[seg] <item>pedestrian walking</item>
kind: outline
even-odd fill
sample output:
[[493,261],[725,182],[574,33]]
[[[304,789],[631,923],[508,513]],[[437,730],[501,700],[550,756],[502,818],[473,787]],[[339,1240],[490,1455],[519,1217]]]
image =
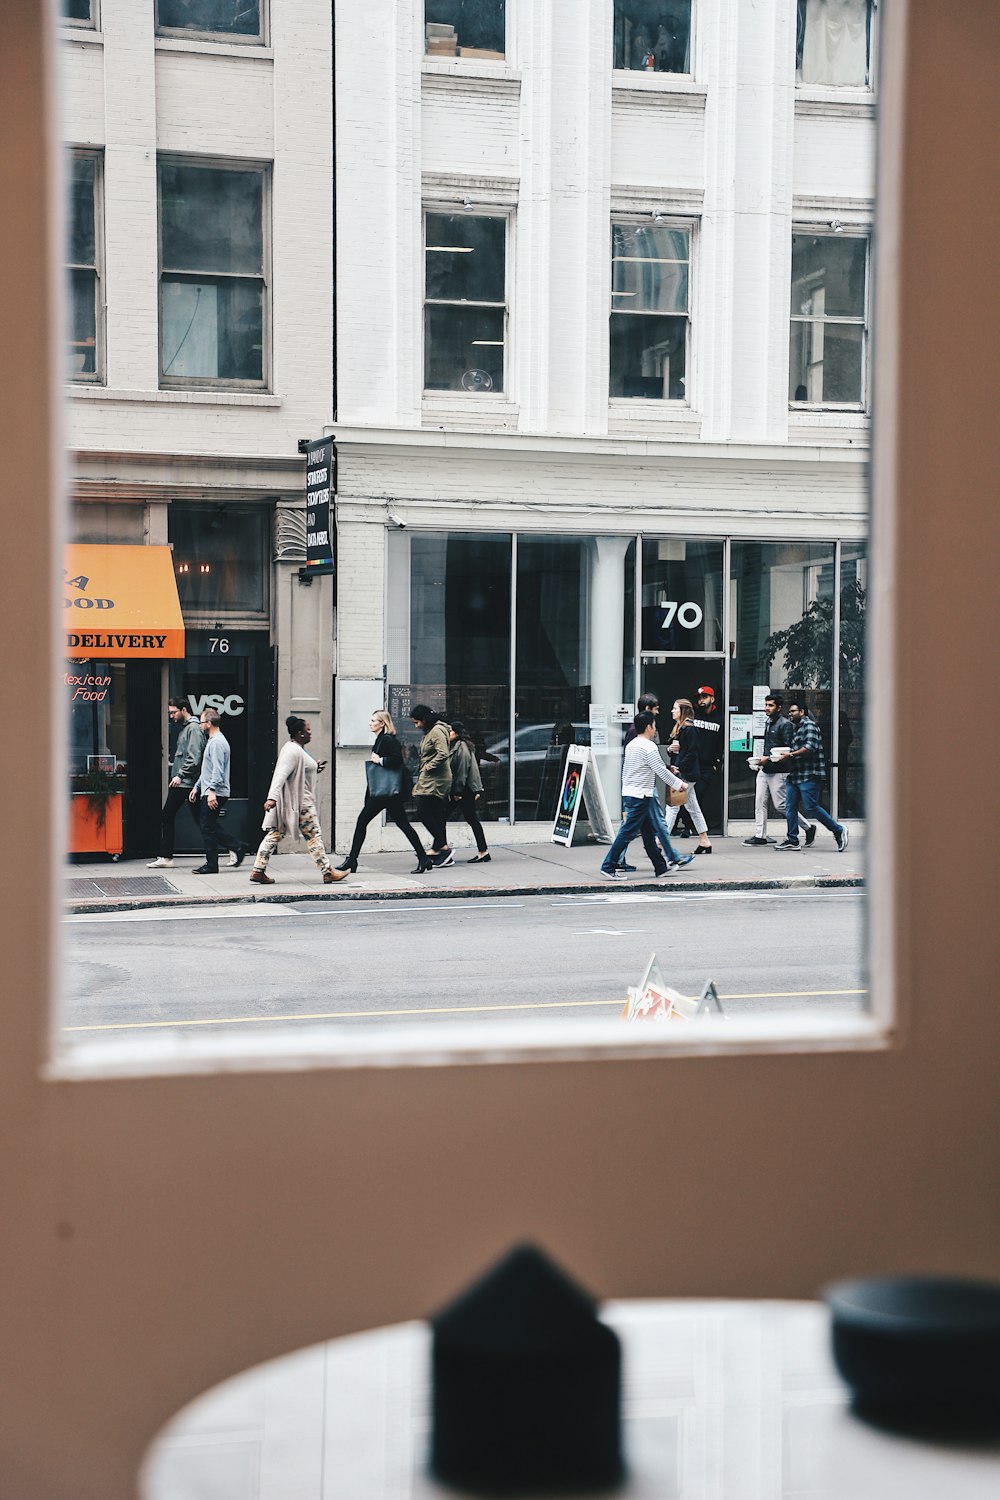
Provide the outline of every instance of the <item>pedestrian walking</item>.
[[432,863],[407,816],[405,806],[408,777],[404,765],[402,749],[391,714],[384,710],[376,710],[371,715],[370,728],[375,738],[366,769],[367,790],[363,806],[357,818],[351,847],[344,861],[337,867],[340,872],[353,872],[357,870],[358,861],[370,823],[383,812],[401,831],[414,849],[419,863],[413,873],[424,873],[432,867]]
[[[794,732],[791,721],[784,715],[782,694],[770,691],[763,704],[767,719],[763,743],[763,754],[756,761],[757,770],[755,786],[755,834],[743,841],[748,845],[764,846],[777,842],[767,837],[767,811],[769,799],[777,813],[785,814],[787,771],[784,767],[787,757],[775,752],[790,750]],[[809,847],[816,836],[816,825],[806,823],[800,812],[799,820],[805,827],[805,846]]]
[[[172,723],[181,726],[175,746],[167,792],[161,813],[160,847],[159,855],[147,864],[150,869],[172,867],[174,862],[175,822],[178,811],[182,805],[192,806],[189,801],[190,792],[199,776],[206,742],[206,737],[200,723],[192,717],[188,704],[181,698],[169,698],[168,703],[168,714]],[[191,816],[196,817],[193,807]]]
[[[673,703],[673,735],[667,750],[675,760],[673,771],[686,781],[688,788],[687,810],[700,840],[694,851],[695,855],[712,854],[712,846],[708,837],[707,823],[698,801],[696,785],[700,774],[699,731],[694,722],[694,710],[690,700],[681,698]],[[667,830],[672,833],[678,810],[675,806],[666,812]]]
[[[658,718],[660,707],[657,695],[650,693],[645,693],[638,698],[637,713],[651,713],[654,719],[653,745],[659,745]],[[655,847],[655,840],[652,817],[643,824],[640,834],[645,851],[655,868],[661,862]],[[637,867],[627,862],[627,851],[624,851],[617,867],[626,874],[636,873]],[[626,731],[623,741],[623,752],[636,736],[635,719]]]
[[[656,729],[654,714],[641,711],[634,718],[635,736],[625,748],[622,777],[623,822],[601,866],[601,873],[608,879],[626,879],[618,861],[631,842],[663,817],[655,791],[657,778],[676,788],[685,788],[687,784],[667,768],[653,739]],[[661,836],[663,852],[653,842],[645,847],[653,865],[654,878],[661,878],[691,860],[693,856],[681,858],[673,848],[663,822]]]
[[306,748],[311,740],[311,725],[297,715],[289,715],[285,721],[289,739],[279,752],[267,798],[264,803],[265,815],[262,825],[264,836],[258,848],[250,879],[252,883],[268,885],[276,882],[266,873],[268,861],[282,838],[288,832],[298,830],[321,872],[324,884],[346,879],[346,874],[335,871],[329,863],[316,811],[315,798],[316,777],[325,767],[326,761],[316,761]]
[[201,714],[199,722],[207,737],[198,780],[189,794],[190,803],[198,805],[198,816],[204,848],[204,863],[193,871],[198,874],[218,874],[219,845],[235,857],[229,862],[239,867],[251,847],[239,840],[232,840],[220,826],[230,795],[230,746],[220,727],[220,713],[213,709],[204,709]]
[[478,812],[477,803],[483,792],[483,784],[471,737],[463,722],[455,719],[450,726],[450,761],[452,777],[451,796],[451,811],[459,810],[473,832],[478,852],[466,862],[472,863],[490,863],[491,857]]
[[834,835],[840,853],[848,848],[849,831],[821,807],[818,800],[825,775],[825,762],[820,731],[802,699],[790,699],[787,712],[793,728],[792,748],[784,763],[788,767],[786,789],[786,838],[775,847],[780,851],[787,852],[799,849],[799,808],[826,828]]
[[417,817],[430,833],[432,842],[431,859],[434,866],[445,867],[454,864],[453,853],[447,841],[447,813],[452,781],[450,758],[449,726],[426,704],[417,704],[411,711],[412,722],[422,735],[418,751],[418,773],[413,789]]

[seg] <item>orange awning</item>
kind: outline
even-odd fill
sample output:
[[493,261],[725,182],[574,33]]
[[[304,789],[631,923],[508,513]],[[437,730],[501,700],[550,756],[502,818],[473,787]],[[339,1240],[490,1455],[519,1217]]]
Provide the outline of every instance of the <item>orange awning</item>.
[[174,575],[171,548],[163,546],[70,545],[65,548],[64,598],[65,648],[67,657],[150,660],[185,657],[185,633]]

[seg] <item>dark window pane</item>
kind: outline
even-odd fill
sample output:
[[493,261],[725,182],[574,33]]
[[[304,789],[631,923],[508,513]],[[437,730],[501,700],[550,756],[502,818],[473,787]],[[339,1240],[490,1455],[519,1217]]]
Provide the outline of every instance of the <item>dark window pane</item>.
[[90,22],[92,18],[91,13],[91,0],[61,0],[61,11],[63,16],[68,19]]
[[612,231],[612,310],[619,312],[686,312],[688,304],[689,231],[681,229],[671,229],[661,225],[642,226],[614,225]]
[[473,393],[504,390],[504,310],[491,308],[434,305],[425,307],[425,387],[429,390],[462,390]]
[[865,631],[868,581],[866,543],[843,543],[841,558],[840,700],[838,761],[839,767],[839,788],[838,817],[860,818],[865,816],[864,750]]
[[97,293],[97,272],[77,269],[69,272],[69,310],[68,377],[72,379],[81,375],[90,375],[96,373]]
[[69,171],[69,203],[68,207],[69,233],[68,262],[74,265],[94,266],[95,262],[95,185],[96,163],[94,157],[71,157]]
[[442,215],[429,213],[426,217],[426,297],[430,300],[505,302],[505,253],[506,219],[466,215]]
[[212,613],[218,611],[261,613],[266,609],[264,562],[268,555],[266,530],[269,514],[258,506],[228,505],[196,506],[173,503],[169,508],[169,533],[180,602],[185,609]]
[[811,317],[863,317],[865,310],[865,283],[867,239],[842,235],[820,236],[809,234],[793,234],[792,242],[791,314]]
[[723,648],[723,590],[722,586],[723,548],[721,543],[671,538],[646,539],[643,545],[642,572],[642,647],[643,651],[721,652]]
[[202,279],[173,279],[164,277],[161,283],[161,364],[163,376],[258,381],[263,380],[263,283],[254,280]]
[[860,404],[863,400],[863,329],[861,325],[830,322],[791,322],[789,370],[789,399],[793,402],[807,402],[817,404]]
[[425,42],[427,54],[433,56],[477,55],[502,59],[505,51],[505,0],[425,0]]
[[260,274],[263,269],[263,173],[168,162],[160,166],[162,269],[254,273]]
[[158,0],[157,19],[159,27],[243,36],[256,36],[260,34],[260,0]]
[[797,0],[796,73],[798,82],[826,86],[864,86],[869,80],[870,42],[873,0],[839,0],[835,7],[827,0]]
[[682,73],[691,72],[690,54],[691,0],[614,0],[614,68],[621,69]]
[[656,399],[682,400],[686,398],[685,383],[687,318],[676,316],[611,314],[610,393],[611,397],[642,397]]

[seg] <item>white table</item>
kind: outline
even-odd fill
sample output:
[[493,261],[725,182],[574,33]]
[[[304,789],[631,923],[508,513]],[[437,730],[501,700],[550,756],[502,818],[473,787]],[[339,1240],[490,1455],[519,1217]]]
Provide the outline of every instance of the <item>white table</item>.
[[[828,1316],[820,1304],[786,1302],[636,1301],[606,1304],[603,1316],[622,1338],[624,1353],[624,1430],[629,1479],[616,1493],[623,1500],[899,1500],[981,1500],[1000,1495],[1000,1445],[956,1449],[882,1434],[854,1418],[829,1356]],[[429,1430],[429,1329],[419,1322],[316,1345],[243,1374],[204,1396],[176,1418],[154,1446],[144,1474],[143,1500],[462,1500],[460,1492],[438,1486],[424,1472]]]

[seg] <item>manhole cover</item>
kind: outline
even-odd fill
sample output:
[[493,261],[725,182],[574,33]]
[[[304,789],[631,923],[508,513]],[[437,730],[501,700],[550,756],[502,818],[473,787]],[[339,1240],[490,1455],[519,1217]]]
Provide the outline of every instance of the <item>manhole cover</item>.
[[178,888],[162,876],[109,877],[98,878],[70,878],[67,882],[69,897],[76,899],[111,897],[132,897],[181,895]]

